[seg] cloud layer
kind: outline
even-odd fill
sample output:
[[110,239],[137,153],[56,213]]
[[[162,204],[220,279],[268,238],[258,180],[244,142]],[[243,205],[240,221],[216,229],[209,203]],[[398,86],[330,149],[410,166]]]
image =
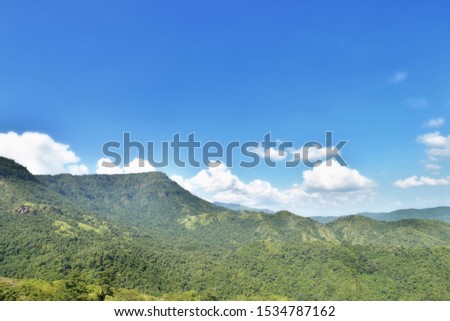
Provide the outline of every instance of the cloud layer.
[[333,163],[332,166],[321,165],[303,172],[303,182],[286,189],[278,189],[269,182],[258,179],[245,183],[232,173],[230,169],[222,164],[218,166],[202,170],[194,176],[187,179],[177,175],[170,177],[185,188],[193,193],[209,200],[231,203],[238,203],[246,206],[276,209],[288,209],[298,213],[304,211],[308,211],[313,207],[342,206],[371,199],[375,193],[370,188],[375,186],[375,182],[363,176],[356,170]]

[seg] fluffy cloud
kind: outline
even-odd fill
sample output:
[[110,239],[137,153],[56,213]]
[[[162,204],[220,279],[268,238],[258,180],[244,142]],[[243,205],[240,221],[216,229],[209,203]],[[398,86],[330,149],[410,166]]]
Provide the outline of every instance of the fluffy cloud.
[[12,132],[0,133],[0,155],[12,159],[25,166],[32,174],[49,174],[70,173],[75,175],[88,174],[88,170],[85,165],[79,164],[80,158],[74,152],[70,150],[70,146],[65,144],[59,143],[53,140],[49,135],[35,132],[27,132],[20,134]]
[[426,153],[429,157],[429,158],[434,160],[438,157],[449,156],[450,154],[450,135],[446,136],[441,135],[439,132],[435,132],[422,135],[417,138],[417,142],[424,144],[426,149]]
[[155,168],[147,161],[137,158],[136,158],[128,164],[124,166],[118,166],[110,167],[104,166],[104,162],[109,163],[113,161],[108,158],[102,158],[97,161],[97,167],[96,174],[106,174],[110,175],[115,174],[131,174],[149,172],[155,171]]
[[328,166],[324,163],[309,170],[303,171],[303,179],[304,177],[303,187],[308,191],[352,191],[371,188],[375,185],[374,181],[363,176],[356,170],[344,166],[340,166],[335,162],[333,162],[332,166]]
[[408,76],[408,73],[404,71],[396,71],[388,80],[388,82],[391,83],[396,84],[402,82],[406,80]]
[[374,193],[369,189],[376,184],[371,180],[361,175],[358,171],[346,168],[334,163],[333,166],[328,167],[323,164],[303,173],[304,181],[286,189],[278,189],[269,182],[258,179],[246,183],[242,181],[223,164],[202,170],[196,175],[187,179],[177,175],[170,177],[176,182],[193,193],[211,201],[215,201],[240,204],[253,207],[278,209],[288,209],[298,213],[302,212],[310,214],[314,213],[314,208],[340,206],[356,203],[371,199]]
[[223,163],[218,166],[201,170],[198,174],[191,178],[187,179],[177,175],[172,176],[171,178],[186,189],[196,194],[210,199],[213,201],[230,202],[243,204],[253,206],[262,205],[261,202],[270,203],[277,199],[282,201],[285,197],[278,189],[274,187],[268,182],[257,179],[246,184],[242,181],[227,168]]
[[408,178],[394,182],[394,186],[401,188],[406,188],[422,186],[429,186],[448,185],[449,183],[449,178],[434,179],[426,176],[420,176],[422,177],[414,176],[413,176]]
[[445,122],[444,118],[440,117],[438,118],[434,118],[427,121],[424,125],[426,127],[437,128],[442,126]]

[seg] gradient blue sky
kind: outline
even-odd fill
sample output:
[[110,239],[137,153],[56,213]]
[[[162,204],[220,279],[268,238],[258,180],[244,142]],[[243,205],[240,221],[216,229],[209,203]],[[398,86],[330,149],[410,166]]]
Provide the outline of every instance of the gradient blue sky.
[[[333,131],[336,139],[350,140],[342,151],[349,167],[358,172],[336,174],[336,180],[367,179],[348,187],[333,189],[332,172],[317,186],[322,174],[316,172],[305,185],[305,166],[293,169],[258,167],[252,170],[235,167],[214,172],[205,169],[168,167],[162,170],[193,192],[210,200],[234,201],[257,207],[288,208],[299,214],[338,214],[412,207],[449,205],[450,133],[446,120],[450,120],[450,3],[446,1],[96,1],[14,1],[2,0],[0,7],[0,153],[27,165],[39,152],[46,153],[47,147],[30,152],[17,141],[24,141],[23,132],[45,133],[55,142],[69,145],[80,161],[62,160],[63,171],[69,171],[70,162],[86,165],[90,173],[95,173],[103,142],[120,139],[123,132],[131,132],[134,139],[144,142],[169,140],[177,131],[186,136],[193,131],[200,141],[216,140],[225,144],[230,141],[260,140],[269,131],[275,139],[295,142],[297,147],[310,140],[324,141],[324,131]],[[292,202],[274,200],[281,195],[292,197]],[[207,188],[222,181],[224,187]]]

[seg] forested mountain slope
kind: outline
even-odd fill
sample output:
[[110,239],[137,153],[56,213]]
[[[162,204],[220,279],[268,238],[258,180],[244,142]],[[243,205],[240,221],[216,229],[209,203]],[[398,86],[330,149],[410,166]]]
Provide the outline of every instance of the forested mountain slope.
[[325,224],[284,211],[273,214],[244,211],[232,211],[205,201],[191,194],[161,173],[121,175],[51,176],[33,176],[23,167],[8,159],[0,158],[0,299],[7,300],[102,300],[106,299],[225,300],[257,299],[318,300],[450,300],[450,225],[442,222],[419,220],[404,220],[396,222],[382,222],[359,216],[350,216]]

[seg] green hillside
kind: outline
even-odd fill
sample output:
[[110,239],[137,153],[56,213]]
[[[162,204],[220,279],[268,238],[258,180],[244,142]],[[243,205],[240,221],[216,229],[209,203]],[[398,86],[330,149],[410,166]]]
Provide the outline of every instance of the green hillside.
[[284,211],[272,214],[241,210],[233,211],[207,202],[186,191],[162,173],[120,175],[52,176],[33,176],[23,167],[6,158],[0,158],[0,276],[0,300],[302,300],[450,300],[450,224],[429,220],[405,220],[394,222],[382,222],[359,216],[350,216],[325,224]]
[[365,244],[390,245],[419,246],[446,246],[450,244],[450,225],[439,221],[423,220],[405,220],[390,222],[376,221],[366,217],[357,215],[359,216],[346,216],[327,224],[341,242],[364,245]]

